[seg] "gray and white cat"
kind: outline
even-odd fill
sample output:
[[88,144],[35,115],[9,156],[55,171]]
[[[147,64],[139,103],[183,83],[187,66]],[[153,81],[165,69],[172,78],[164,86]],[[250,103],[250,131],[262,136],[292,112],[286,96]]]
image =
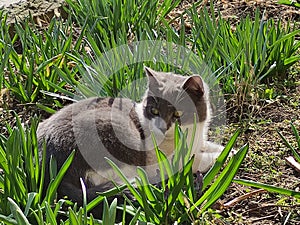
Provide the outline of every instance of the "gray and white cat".
[[126,98],[104,98],[96,97],[83,100],[65,107],[40,124],[37,131],[39,147],[41,151],[44,142],[46,146],[47,169],[45,184],[49,182],[48,168],[51,155],[56,159],[58,167],[60,168],[72,150],[76,149],[75,157],[69,169],[63,179],[58,191],[60,197],[66,196],[75,201],[82,201],[81,187],[79,179],[83,178],[87,188],[88,201],[97,196],[96,192],[102,192],[112,187],[111,178],[118,183],[118,179],[104,157],[111,159],[119,166],[128,178],[133,179],[136,173],[136,165],[145,168],[149,175],[154,177],[158,168],[151,134],[152,132],[160,148],[167,156],[172,157],[174,150],[174,134],[175,120],[181,125],[182,130],[189,129],[191,134],[194,122],[194,114],[197,118],[196,134],[192,154],[196,154],[193,170],[203,172],[208,170],[223,149],[220,145],[207,141],[207,135],[211,112],[209,98],[209,88],[199,75],[194,75],[190,77],[155,71],[149,68],[145,68],[148,81],[148,86],[140,104]]

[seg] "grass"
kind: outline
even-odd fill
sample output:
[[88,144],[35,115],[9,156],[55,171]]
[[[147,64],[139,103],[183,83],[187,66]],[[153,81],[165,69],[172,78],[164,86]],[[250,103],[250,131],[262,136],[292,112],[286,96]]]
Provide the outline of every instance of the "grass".
[[[113,0],[99,1],[67,0],[69,16],[64,22],[53,19],[45,29],[41,30],[36,27],[31,19],[12,25],[15,32],[11,37],[6,21],[6,15],[1,12],[0,43],[0,90],[7,90],[14,101],[24,105],[34,105],[38,108],[50,113],[63,106],[63,101],[92,96],[125,96],[138,100],[143,93],[143,66],[146,65],[157,70],[191,74],[198,72],[214,85],[216,81],[221,83],[222,92],[236,97],[234,104],[240,107],[246,102],[255,104],[261,100],[275,99],[272,89],[272,82],[289,78],[288,69],[300,59],[299,52],[300,43],[298,38],[300,31],[288,23],[285,27],[280,22],[276,23],[272,20],[264,20],[257,10],[254,19],[248,17],[241,20],[234,29],[219,14],[215,15],[213,5],[198,12],[197,3],[184,11],[181,22],[186,15],[192,24],[192,29],[188,31],[183,25],[179,30],[175,30],[166,18],[169,12],[181,3],[177,1],[129,1]],[[39,160],[36,138],[37,118],[33,118],[25,129],[19,116],[15,116],[16,125],[10,125],[8,120],[5,126],[6,134],[0,136],[0,166],[3,171],[0,175],[0,221],[5,224],[113,224],[116,220],[116,207],[122,207],[125,213],[135,214],[130,223],[135,224],[137,220],[154,224],[187,223],[205,223],[207,214],[211,213],[218,217],[217,212],[212,208],[213,204],[221,198],[233,182],[249,187],[262,188],[270,192],[299,198],[299,192],[282,187],[260,183],[252,180],[234,179],[248,151],[248,145],[243,145],[231,159],[226,160],[240,132],[235,133],[213,167],[203,177],[198,173],[194,179],[191,169],[193,158],[189,156],[190,150],[185,140],[186,133],[177,129],[176,156],[173,161],[168,161],[160,150],[156,148],[158,160],[165,174],[161,174],[162,185],[156,186],[149,183],[146,172],[139,168],[135,187],[123,176],[121,171],[111,162],[113,167],[123,179],[126,185],[106,192],[93,201],[80,207],[66,200],[56,199],[56,190],[73,157],[73,152],[63,167],[57,172],[54,159],[51,168],[53,176],[47,191],[46,197],[42,199],[43,178],[45,169],[43,161]],[[137,202],[127,200],[124,206],[118,206],[116,200],[108,204],[106,196],[113,196],[126,187],[130,190]],[[98,204],[104,204],[102,220],[87,216],[88,211]],[[185,167],[173,176],[172,172],[177,169],[180,159],[184,161]],[[284,141],[298,159],[296,154],[298,146],[294,147],[281,135]],[[299,135],[294,125],[292,129],[299,145]],[[121,48],[122,44],[128,44],[136,50]],[[2,104],[3,108],[11,110],[8,102]],[[164,175],[168,175],[169,179],[165,182]],[[74,23],[76,28],[80,32],[74,32]],[[142,55],[146,48],[148,55]],[[59,222],[60,217],[66,218]],[[147,58],[137,59],[142,56]]]
[[233,94],[234,98],[234,105],[243,106],[244,103],[256,104],[260,98],[272,98],[276,96],[269,95],[267,90],[271,91],[269,84],[275,81],[288,78],[287,71],[292,65],[300,60],[300,57],[297,51],[300,45],[300,41],[296,41],[295,37],[300,35],[300,31],[296,27],[288,24],[284,28],[280,21],[275,24],[274,20],[263,20],[264,15],[260,15],[259,10],[256,11],[254,20],[249,17],[242,18],[233,30],[228,21],[222,19],[220,13],[217,19],[213,14],[214,11],[211,3],[210,13],[205,8],[202,13],[198,13],[195,7],[187,12],[190,16],[193,24],[192,35],[193,48],[203,55],[203,60],[211,64],[212,70],[216,71],[223,67],[223,73],[218,74],[222,87],[223,93]]
[[[28,19],[22,24],[18,24],[14,25],[15,33],[12,38],[10,36],[9,27],[5,25],[5,16],[3,16],[1,31],[1,51],[3,51],[3,61],[0,80],[0,87],[7,88],[11,94],[22,104],[40,102],[42,108],[44,102],[50,106],[54,105],[61,106],[57,101],[42,94],[48,92],[55,93],[66,85],[66,82],[59,77],[55,69],[63,68],[67,70],[71,69],[71,61],[68,57],[67,53],[80,51],[82,37],[73,42],[72,28],[72,24],[71,20],[64,24],[53,19],[45,31],[39,32],[33,23],[33,19]],[[75,72],[68,77],[68,81],[74,80]],[[21,51],[15,47],[19,43],[21,46]],[[64,92],[68,92],[66,89]],[[52,110],[48,108],[50,112]]]
[[290,0],[279,0],[278,2],[281,4],[289,5],[290,6],[294,6],[296,8],[300,8],[300,3],[296,1]]
[[288,148],[290,149],[294,157],[297,161],[299,164],[300,162],[300,157],[299,152],[297,152],[296,148],[300,149],[300,139],[298,130],[296,128],[293,123],[291,123],[291,127],[295,138],[295,143],[296,141],[297,145],[298,146],[294,147],[293,146],[278,130],[279,137],[280,136],[284,143],[287,147]]

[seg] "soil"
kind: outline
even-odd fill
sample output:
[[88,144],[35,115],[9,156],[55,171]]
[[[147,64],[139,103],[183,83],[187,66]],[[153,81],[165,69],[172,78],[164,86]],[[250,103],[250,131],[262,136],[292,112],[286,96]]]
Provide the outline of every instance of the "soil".
[[299,9],[292,7],[284,5],[280,5],[277,0],[248,0],[242,1],[236,0],[232,1],[228,0],[218,0],[214,5],[216,9],[220,10],[222,17],[230,20],[233,24],[237,22],[240,18],[244,18],[247,16],[254,17],[256,10],[259,10],[264,15],[263,19],[268,19],[272,18],[277,21],[279,20],[288,21],[300,21],[300,13]]
[[[277,132],[279,131],[296,146],[290,123],[293,122],[296,128],[300,131],[300,62],[290,70],[290,77],[293,78],[293,84],[289,86],[281,85],[280,90],[281,94],[276,98],[272,100],[265,100],[259,103],[249,114],[245,120],[236,120],[241,115],[236,115],[233,110],[228,118],[228,125],[222,136],[216,138],[226,142],[238,127],[243,127],[243,132],[239,139],[236,149],[248,142],[250,147],[248,155],[237,175],[238,178],[256,181],[294,190],[300,191],[300,172],[298,172],[286,162],[285,157],[292,155],[292,154],[280,138]],[[219,214],[219,216],[208,214],[206,216],[210,224],[299,224],[300,218],[300,200],[282,195],[270,193],[233,183],[219,202],[214,206]],[[255,1],[247,0],[243,1],[237,0],[232,1],[220,0],[214,3],[215,9],[220,11],[221,15],[231,21],[233,29],[238,20],[249,15],[253,17],[255,10],[259,10],[264,13],[264,19],[272,18],[277,21],[281,20],[285,22],[292,21],[298,27],[300,20],[300,9],[296,9],[292,7],[277,4],[276,1],[267,1],[259,0]],[[21,105],[13,100],[8,100],[6,105],[0,120],[6,119],[14,120],[10,109],[15,109],[19,114],[24,116],[24,122],[28,121],[28,115],[39,114],[34,107]],[[190,0],[184,0],[179,7],[170,14],[170,18],[174,18],[181,13],[194,1]],[[5,99],[9,98],[9,93],[2,89],[0,97]],[[175,26],[180,26],[179,22],[175,20]],[[209,5],[203,3],[201,7],[206,7]]]

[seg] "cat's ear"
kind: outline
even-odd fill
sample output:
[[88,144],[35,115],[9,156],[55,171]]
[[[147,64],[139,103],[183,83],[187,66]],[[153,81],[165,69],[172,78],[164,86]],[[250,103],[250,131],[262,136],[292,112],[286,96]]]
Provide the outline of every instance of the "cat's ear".
[[185,81],[183,85],[183,89],[189,93],[191,93],[195,94],[199,96],[203,96],[204,94],[204,86],[202,78],[199,76],[191,76]]
[[157,80],[158,72],[154,70],[153,70],[150,68],[145,66],[144,69],[145,72],[149,81],[149,85],[150,87],[153,83],[153,85],[157,85],[158,81]]
[[148,67],[144,66],[144,70],[146,73],[147,77],[154,77],[154,79],[157,75],[157,71],[154,70]]

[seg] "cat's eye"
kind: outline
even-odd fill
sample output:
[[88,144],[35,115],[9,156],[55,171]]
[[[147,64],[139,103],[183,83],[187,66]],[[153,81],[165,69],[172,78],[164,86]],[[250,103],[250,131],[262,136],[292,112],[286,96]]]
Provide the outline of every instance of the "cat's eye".
[[179,118],[183,115],[183,111],[175,111],[174,113],[174,117]]
[[159,115],[159,110],[158,109],[153,107],[152,109],[151,107],[151,113],[154,115]]

